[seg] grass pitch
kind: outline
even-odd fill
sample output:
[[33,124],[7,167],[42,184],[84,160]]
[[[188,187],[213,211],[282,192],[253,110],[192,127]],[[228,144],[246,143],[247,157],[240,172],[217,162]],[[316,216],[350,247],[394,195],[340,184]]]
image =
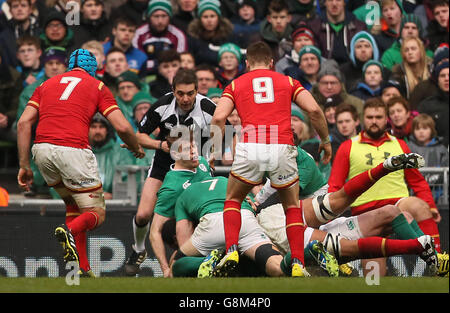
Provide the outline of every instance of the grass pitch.
[[382,277],[377,285],[368,285],[364,278],[357,277],[353,278],[312,277],[304,279],[280,278],[217,278],[207,279],[185,278],[174,278],[168,279],[143,277],[139,278],[117,277],[102,277],[93,279],[85,278],[80,279],[79,285],[67,285],[65,278],[4,278],[0,279],[0,293],[7,293],[449,293],[449,279],[436,277]]

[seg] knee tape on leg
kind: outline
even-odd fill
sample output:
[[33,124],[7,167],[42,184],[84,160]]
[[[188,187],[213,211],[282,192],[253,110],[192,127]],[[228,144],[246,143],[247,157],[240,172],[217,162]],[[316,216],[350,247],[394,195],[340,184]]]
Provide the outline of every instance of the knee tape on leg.
[[330,204],[329,199],[330,194],[324,194],[326,195],[321,195],[314,198],[313,197],[312,203],[315,214],[318,220],[322,223],[326,223],[331,220],[335,218],[336,216],[332,211]]
[[80,209],[89,208],[102,208],[104,211],[106,208],[105,201],[103,191],[104,190],[100,189],[95,191],[89,192],[79,193],[75,193],[72,195],[75,201]]
[[339,234],[336,234],[328,233],[322,243],[327,251],[331,254],[338,260],[339,260],[340,256],[340,240],[342,239]]
[[278,251],[273,249],[272,244],[263,244],[256,249],[255,254],[255,262],[260,269],[265,273],[267,260],[272,256],[275,255],[280,255],[282,254]]

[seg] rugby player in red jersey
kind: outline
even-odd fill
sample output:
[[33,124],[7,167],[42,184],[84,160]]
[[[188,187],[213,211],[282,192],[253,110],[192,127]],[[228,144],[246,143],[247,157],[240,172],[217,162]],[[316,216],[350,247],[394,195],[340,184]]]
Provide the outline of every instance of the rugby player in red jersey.
[[95,157],[90,148],[88,138],[89,125],[94,114],[98,111],[107,118],[135,157],[140,158],[146,156],[139,144],[131,126],[119,109],[110,90],[100,81],[94,78],[97,65],[95,56],[87,50],[78,49],[70,56],[68,72],[49,79],[37,88],[30,99],[18,123],[17,134],[19,160],[18,185],[28,191],[34,176],[30,168],[29,159],[32,125],[38,122],[34,144],[31,150],[34,160],[48,185],[54,188],[65,202],[66,208],[66,223],[55,228],[55,236],[64,249],[64,261],[76,261],[85,275],[93,276],[86,254],[86,232],[95,228],[102,224],[105,218],[105,203],[102,186]]
[[266,172],[270,178],[272,187],[278,190],[286,216],[286,231],[292,255],[292,277],[302,277],[308,275],[304,268],[303,241],[304,226],[299,199],[298,171],[296,162],[297,150],[294,144],[291,126],[291,105],[293,101],[308,114],[312,124],[322,140],[319,151],[324,151],[324,164],[329,163],[331,156],[331,148],[326,121],[323,112],[310,93],[296,80],[273,71],[273,57],[270,48],[264,42],[257,42],[248,46],[246,63],[249,72],[236,79],[225,89],[216,109],[212,122],[212,139],[220,129],[223,133],[226,119],[235,107],[242,121],[242,141],[236,145],[236,152],[229,178],[223,216],[227,253],[217,266],[216,272],[233,270],[239,261],[238,241],[241,224],[240,205],[254,185],[260,184]]

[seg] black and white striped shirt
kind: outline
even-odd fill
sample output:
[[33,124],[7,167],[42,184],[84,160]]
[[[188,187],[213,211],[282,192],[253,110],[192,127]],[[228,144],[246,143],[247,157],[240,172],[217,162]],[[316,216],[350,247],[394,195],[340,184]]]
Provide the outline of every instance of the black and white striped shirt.
[[150,107],[140,122],[139,127],[139,132],[142,133],[150,134],[158,127],[160,128],[160,132],[157,138],[159,140],[164,140],[173,128],[182,125],[188,126],[195,125],[195,129],[202,132],[202,146],[209,137],[209,128],[216,106],[210,99],[197,93],[193,109],[184,116],[180,116],[179,112],[177,109],[176,99],[172,91],[162,97]]

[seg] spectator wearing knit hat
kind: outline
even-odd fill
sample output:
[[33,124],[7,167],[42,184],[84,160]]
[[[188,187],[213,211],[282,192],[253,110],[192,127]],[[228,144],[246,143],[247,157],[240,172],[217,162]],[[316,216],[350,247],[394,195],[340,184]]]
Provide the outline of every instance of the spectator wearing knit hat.
[[39,37],[41,41],[41,49],[44,50],[51,46],[59,46],[65,48],[69,56],[74,49],[74,34],[71,28],[68,27],[64,13],[54,10],[53,9],[46,17],[43,27],[43,31]]
[[333,96],[339,95],[343,102],[354,105],[358,112],[360,116],[360,120],[362,120],[362,115],[364,102],[360,99],[347,93],[345,86],[343,74],[340,71],[337,62],[333,60],[329,60],[329,61],[322,64],[321,69],[318,74],[318,83],[314,85],[311,91],[312,94],[320,106],[324,108],[326,104],[328,98],[331,98]]
[[221,5],[220,1],[216,0],[200,0],[198,6],[197,13],[197,17],[190,23],[187,31],[189,40],[189,50],[194,56],[196,64],[208,64],[215,67],[218,67],[218,52],[221,45],[232,41],[232,37],[233,25],[230,20],[222,16]]
[[[423,36],[423,29],[419,18],[412,14],[404,14],[401,21],[400,34],[400,39],[393,43],[391,47],[383,53],[381,61],[386,68],[390,70],[394,67],[394,65],[402,63],[401,46],[403,41],[407,38],[420,38],[424,43]],[[433,57],[433,52],[427,48],[426,53],[428,57]]]
[[370,98],[377,97],[381,96],[381,89],[383,81],[383,76],[384,66],[379,62],[374,60],[370,60],[364,64],[362,71],[362,80],[357,84],[355,88],[349,91],[352,95],[357,97],[362,100],[365,101]]
[[322,62],[326,62],[326,60],[322,60],[321,53],[319,49],[314,46],[309,45],[302,48],[299,52],[299,65],[295,65],[287,68],[283,73],[299,81],[307,90],[311,90],[312,86],[317,83],[317,79],[320,68]]
[[305,46],[315,46],[314,33],[307,27],[306,23],[300,22],[297,28],[293,30],[290,41],[286,42],[290,44],[290,46],[283,49],[288,50],[281,59],[275,63],[275,70],[280,73],[284,73],[287,68],[293,66],[298,66],[299,60],[299,53],[301,49]]
[[224,88],[235,79],[244,73],[244,67],[242,61],[243,57],[240,48],[236,44],[230,43],[226,43],[220,47],[218,54],[219,62],[219,67],[218,76],[220,84]]
[[444,139],[443,143],[447,146],[449,145],[449,125],[448,121],[449,111],[449,52],[448,48],[442,48],[435,57],[433,64],[432,79],[438,87],[438,92],[422,101],[419,105],[418,110],[421,113],[425,113],[429,115],[434,119],[438,136],[442,136]]
[[237,3],[236,14],[232,17],[230,19],[234,26],[233,31],[233,40],[236,44],[242,48],[246,48],[249,44],[254,33],[258,33],[261,22],[257,15],[257,4],[255,0],[239,0]]
[[133,109],[132,102],[134,95],[142,89],[143,85],[136,73],[129,70],[119,75],[117,78],[118,93],[115,98],[118,105],[124,115],[131,124],[133,121]]
[[188,42],[186,36],[183,31],[170,23],[170,20],[173,15],[172,5],[169,0],[150,0],[147,10],[147,18],[148,22],[137,29],[136,33],[133,39],[133,46],[143,51],[147,54],[148,59],[143,69],[144,73],[140,76],[147,76],[156,75],[158,66],[157,60],[159,52],[173,49],[180,53],[186,51],[188,47]]
[[102,42],[109,40],[111,33],[112,26],[107,17],[104,8],[104,0],[82,0],[80,10],[81,14],[80,23],[79,25],[75,24],[71,26],[74,33],[74,48],[80,48],[86,41],[95,40]]
[[374,37],[370,33],[365,31],[361,31],[354,36],[351,41],[350,46],[350,54],[349,56],[350,60],[340,66],[341,73],[345,73],[346,80],[345,83],[346,89],[349,91],[355,88],[357,84],[361,81],[361,77],[362,69],[365,63],[371,60],[379,61],[380,57],[378,46]]

